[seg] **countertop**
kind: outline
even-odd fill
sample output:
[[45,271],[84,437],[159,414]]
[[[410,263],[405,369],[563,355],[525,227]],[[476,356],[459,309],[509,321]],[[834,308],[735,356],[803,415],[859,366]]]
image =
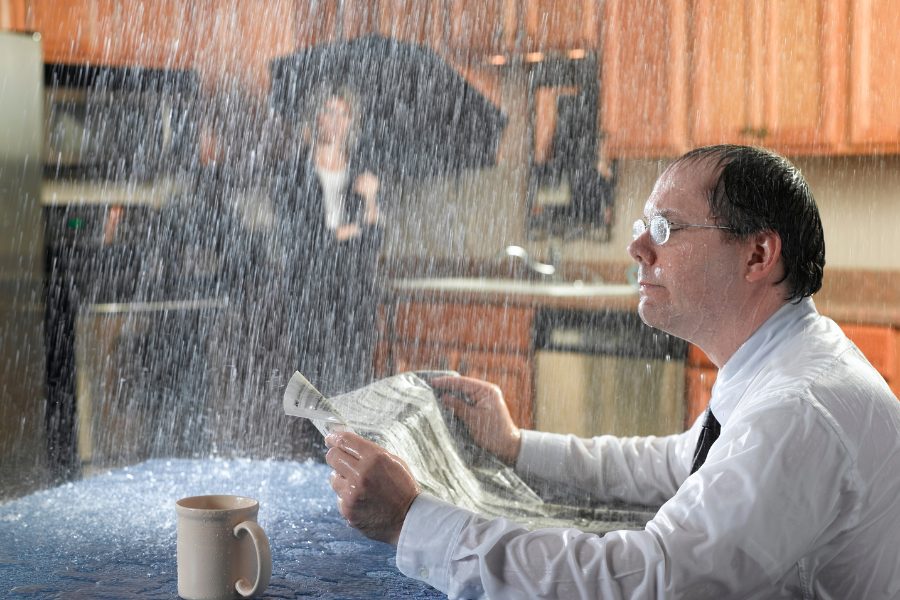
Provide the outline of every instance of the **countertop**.
[[271,541],[273,568],[271,584],[261,598],[324,598],[369,600],[375,598],[444,598],[435,589],[402,575],[395,566],[395,550],[389,545],[371,541],[349,527],[337,511],[334,495],[328,484],[329,466],[320,463],[281,461],[156,459],[41,491],[0,505],[0,595],[5,599],[30,598],[166,598],[177,598],[175,500],[185,496],[216,493],[246,495],[260,501],[259,521]]

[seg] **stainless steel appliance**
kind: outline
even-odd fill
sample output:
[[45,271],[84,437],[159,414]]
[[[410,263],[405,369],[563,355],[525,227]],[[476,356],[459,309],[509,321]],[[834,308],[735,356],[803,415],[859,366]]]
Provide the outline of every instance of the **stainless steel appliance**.
[[155,179],[189,165],[196,155],[197,127],[194,108],[199,88],[198,77],[194,71],[73,64],[48,64],[44,66],[46,127],[43,157],[47,176],[56,179],[60,177],[136,183]]
[[[99,455],[94,440],[100,436],[111,445],[122,436],[119,425],[127,415],[112,413],[114,407],[100,392],[124,391],[121,381],[133,381],[152,357],[169,357],[183,340],[175,334],[186,329],[168,326],[176,319],[189,319],[210,302],[179,270],[180,249],[162,210],[173,197],[190,194],[199,136],[197,111],[198,77],[193,71],[49,63],[43,67],[45,120],[43,143],[43,204],[46,223],[47,285],[47,368],[48,404],[46,434],[50,465],[59,478],[77,477],[83,461]],[[143,353],[129,357],[112,352],[124,327],[128,343]],[[94,319],[97,306],[115,305],[117,319]],[[146,444],[131,452],[142,440],[132,439],[123,460],[141,458]],[[170,370],[164,370],[155,385],[171,387]],[[99,385],[104,376],[120,382],[117,388]],[[104,359],[109,368],[101,373],[94,367]],[[102,455],[114,462],[113,450]],[[139,421],[145,414],[129,415]]]
[[42,123],[42,54],[39,35],[0,32],[0,499],[19,494],[42,484],[46,476],[44,445],[44,408],[46,395],[44,377],[44,268],[43,223],[40,203]]
[[571,310],[545,310],[539,314],[536,328],[535,384],[536,388],[535,421],[538,430],[575,434],[584,437],[604,434],[621,435],[661,435],[682,431],[684,418],[684,364],[687,348],[686,342],[644,325],[634,312],[594,312]]

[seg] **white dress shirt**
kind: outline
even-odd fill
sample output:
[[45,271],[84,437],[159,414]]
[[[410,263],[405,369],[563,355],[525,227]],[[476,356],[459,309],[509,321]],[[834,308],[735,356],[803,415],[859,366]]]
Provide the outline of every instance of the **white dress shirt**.
[[517,470],[537,474],[550,481],[586,490],[603,499],[650,504],[666,502],[644,529],[616,531],[600,536],[571,529],[528,530],[506,519],[486,519],[422,493],[411,506],[398,541],[397,566],[404,574],[424,581],[455,598],[691,598],[810,598],[855,599],[900,598],[900,405],[884,381],[833,321],[818,314],[811,299],[784,306],[745,342],[718,374],[710,405],[722,429],[703,466],[692,476],[689,471],[702,417],[685,433],[663,437],[597,437],[589,440],[555,434],[524,432]]
[[336,170],[329,170],[316,166],[316,171],[321,187],[324,213],[326,226],[331,230],[335,230],[343,224],[343,196],[346,190],[348,173],[346,169]]

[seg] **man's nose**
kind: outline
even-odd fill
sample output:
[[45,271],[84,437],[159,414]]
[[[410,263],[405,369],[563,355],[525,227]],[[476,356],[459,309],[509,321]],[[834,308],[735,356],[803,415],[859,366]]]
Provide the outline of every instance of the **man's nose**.
[[637,264],[651,264],[655,259],[655,251],[649,235],[649,231],[646,231],[631,241],[627,247],[627,252]]

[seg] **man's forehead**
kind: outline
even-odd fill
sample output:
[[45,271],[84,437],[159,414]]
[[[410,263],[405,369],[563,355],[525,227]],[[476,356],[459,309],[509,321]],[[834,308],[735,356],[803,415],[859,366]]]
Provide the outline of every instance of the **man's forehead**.
[[708,193],[715,185],[721,168],[707,160],[689,160],[677,162],[671,165],[664,171],[655,184],[653,191],[645,206],[645,212],[651,212],[655,214],[662,214],[682,212],[691,209],[694,204],[704,203],[700,206],[705,208]]

